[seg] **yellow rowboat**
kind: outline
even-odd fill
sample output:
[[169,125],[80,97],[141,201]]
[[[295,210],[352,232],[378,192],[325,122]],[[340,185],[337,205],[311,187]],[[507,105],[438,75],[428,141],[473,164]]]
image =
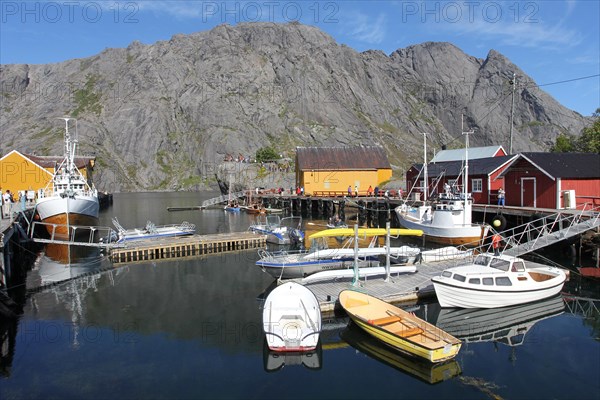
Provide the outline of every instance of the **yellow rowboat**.
[[[315,233],[309,236],[309,239],[313,239],[331,237],[347,237],[356,235],[353,228],[333,228],[331,229],[323,230]],[[383,236],[387,235],[387,229],[383,228],[358,228],[358,237],[364,237]],[[390,230],[390,236],[423,236],[423,230],[414,229],[394,228]]]
[[345,330],[340,333],[340,337],[351,346],[362,353],[376,360],[397,370],[415,377],[429,384],[435,384],[452,378],[458,376],[462,373],[460,366],[456,360],[452,359],[445,362],[437,363],[431,363],[421,358],[407,355],[403,352],[398,351],[371,336],[361,329],[353,325],[349,325]]
[[459,352],[462,342],[439,328],[397,307],[370,295],[350,290],[343,290],[339,295],[339,302],[354,323],[371,335],[386,344],[396,349],[425,359],[434,363],[440,362],[454,358]]

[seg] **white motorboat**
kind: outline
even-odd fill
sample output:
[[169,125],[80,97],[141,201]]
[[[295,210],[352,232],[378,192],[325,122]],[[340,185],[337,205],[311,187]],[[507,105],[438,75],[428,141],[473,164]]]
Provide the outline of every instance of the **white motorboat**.
[[473,263],[444,270],[441,275],[431,278],[439,302],[442,307],[475,308],[491,308],[506,307],[541,300],[559,294],[567,278],[567,274],[563,269],[527,261],[516,257],[503,255],[479,254]]
[[455,195],[449,192],[442,195],[432,205],[427,203],[428,195],[427,161],[425,157],[423,166],[424,178],[424,204],[417,207],[410,207],[405,203],[395,208],[396,214],[400,224],[407,229],[422,229],[426,238],[434,242],[453,245],[468,245],[475,246],[488,234],[489,225],[472,223],[472,205],[473,201],[467,190],[468,174],[468,133],[466,133],[466,140],[465,161],[463,181],[463,194]]
[[293,216],[282,218],[276,215],[274,216],[266,216],[266,218],[255,224],[250,225],[249,230],[256,233],[267,235],[266,242],[281,245],[290,244],[301,244],[304,240],[304,233],[302,230],[302,218]]
[[92,183],[88,182],[77,167],[75,157],[78,142],[77,131],[73,135],[69,130],[69,122],[73,118],[62,118],[65,122],[65,141],[64,158],[55,169],[52,179],[45,189],[39,191],[36,206],[37,213],[51,236],[62,239],[69,238],[72,233],[72,226],[97,226],[99,209],[98,192]]
[[120,243],[136,240],[149,239],[167,237],[191,235],[195,233],[195,225],[185,221],[180,224],[165,225],[157,226],[149,220],[144,228],[124,229],[116,218],[113,218],[112,221],[117,230],[115,242]]
[[273,289],[266,298],[263,310],[263,328],[269,349],[273,351],[284,352],[300,352],[311,351],[317,348],[321,327],[321,312],[318,300],[311,290],[295,282],[287,282]]
[[[368,247],[353,248],[354,242],[354,229],[337,228],[318,232],[310,236],[311,244],[309,251],[301,251],[291,252],[287,251],[271,252],[264,250],[259,251],[260,258],[255,264],[275,278],[282,279],[302,278],[320,272],[346,270],[352,271],[356,255],[357,266],[362,269],[380,266],[380,259],[387,256],[388,251],[386,246],[376,246],[378,237],[386,234],[386,229],[360,229],[359,237],[370,237],[371,241]],[[417,248],[406,246],[399,247],[389,247],[390,263],[397,264],[413,264],[421,251]],[[339,236],[348,238],[341,248],[328,248],[326,238]],[[401,229],[391,229],[389,234],[394,235],[404,234],[409,235],[415,235],[421,232]]]

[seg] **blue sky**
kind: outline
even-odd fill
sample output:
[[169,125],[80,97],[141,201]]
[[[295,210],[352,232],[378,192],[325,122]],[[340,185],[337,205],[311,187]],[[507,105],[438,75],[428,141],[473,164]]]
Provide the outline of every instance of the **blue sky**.
[[600,105],[600,0],[500,1],[282,1],[275,0],[255,1],[126,1],[122,0],[100,1],[75,0],[43,1],[14,1],[0,0],[0,63],[49,63],[95,55],[106,48],[125,47],[135,40],[148,44],[167,39],[176,34],[208,30],[219,24],[260,21],[283,22],[298,20],[303,23],[320,27],[336,40],[357,50],[378,49],[389,54],[397,49],[428,41],[452,42],[467,54],[484,59],[491,48],[504,54],[562,104],[584,115],[591,115]]

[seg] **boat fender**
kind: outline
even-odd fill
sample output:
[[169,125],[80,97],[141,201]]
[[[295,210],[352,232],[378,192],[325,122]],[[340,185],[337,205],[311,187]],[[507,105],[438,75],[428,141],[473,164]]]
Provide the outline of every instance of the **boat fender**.
[[493,217],[492,221],[492,225],[496,231],[500,232],[504,230],[506,230],[505,229],[507,225],[507,221],[505,217],[501,214],[498,214]]

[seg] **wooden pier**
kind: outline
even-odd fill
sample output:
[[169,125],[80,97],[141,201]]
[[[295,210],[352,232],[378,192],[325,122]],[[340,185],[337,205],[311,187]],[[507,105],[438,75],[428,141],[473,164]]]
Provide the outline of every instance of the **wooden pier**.
[[[330,314],[335,312],[339,293],[345,289],[354,289],[374,296],[391,303],[398,303],[411,301],[434,296],[435,292],[431,281],[431,277],[438,275],[445,269],[455,266],[463,259],[417,264],[417,272],[411,273],[392,274],[389,281],[385,282],[385,276],[362,278],[353,285],[353,279],[341,279],[303,284],[312,291],[318,299],[322,313]],[[301,279],[293,280],[302,284]]]
[[158,239],[138,240],[127,242],[125,247],[111,248],[109,258],[113,263],[138,262],[153,260],[169,259],[185,257],[189,257],[261,248],[266,246],[266,235],[260,235],[249,232],[232,233],[182,236]]

